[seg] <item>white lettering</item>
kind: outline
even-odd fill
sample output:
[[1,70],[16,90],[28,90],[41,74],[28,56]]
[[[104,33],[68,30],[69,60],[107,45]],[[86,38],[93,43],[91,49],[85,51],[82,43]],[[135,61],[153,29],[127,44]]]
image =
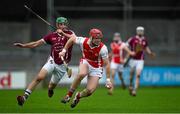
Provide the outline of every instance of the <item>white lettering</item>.
[[154,83],[159,82],[160,78],[160,75],[157,73],[150,70],[148,71],[143,72],[143,77],[144,81],[149,82],[150,82]]
[[180,82],[180,74],[175,74],[169,71],[168,71],[164,73],[164,80],[168,82],[172,81],[175,82]]

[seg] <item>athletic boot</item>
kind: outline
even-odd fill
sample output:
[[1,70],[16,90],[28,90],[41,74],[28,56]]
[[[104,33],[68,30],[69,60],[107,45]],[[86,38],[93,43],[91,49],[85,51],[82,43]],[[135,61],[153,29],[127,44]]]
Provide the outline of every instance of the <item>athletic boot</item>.
[[70,95],[66,95],[61,101],[61,103],[65,103],[64,104],[68,102],[69,102],[71,97],[68,96]]
[[113,90],[111,89],[108,90],[108,95],[113,95]]
[[25,97],[23,96],[17,96],[18,105],[20,106],[24,106],[23,105],[25,101]]
[[132,92],[132,96],[136,96],[136,90],[133,90]]
[[123,83],[121,85],[123,90],[124,89],[125,90],[126,89],[126,85]]
[[71,108],[73,108],[79,103],[80,99],[80,94],[81,93],[77,92],[74,98],[72,103],[71,104]]
[[132,95],[133,87],[131,86],[129,86],[129,94]]
[[54,92],[54,91],[49,89],[48,92],[48,97],[51,98],[53,96]]

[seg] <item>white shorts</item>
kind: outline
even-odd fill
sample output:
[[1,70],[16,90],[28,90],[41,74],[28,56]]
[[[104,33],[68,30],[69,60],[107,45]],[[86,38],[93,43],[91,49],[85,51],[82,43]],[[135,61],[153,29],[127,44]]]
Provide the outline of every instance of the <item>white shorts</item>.
[[112,61],[111,60],[110,68],[113,69],[114,69],[118,72],[123,72],[124,70],[123,64],[119,64]]
[[65,66],[63,65],[65,64],[60,65],[56,64],[53,59],[54,58],[50,57],[49,58],[47,62],[42,68],[47,70],[48,71],[48,75],[51,75],[52,76],[50,82],[55,83],[53,84],[58,84],[58,83],[62,78],[64,75],[67,75]]
[[87,70],[89,70],[88,75],[91,76],[97,76],[101,78],[102,77],[103,69],[102,67],[96,68],[90,65],[87,61],[88,60],[82,59],[81,62],[81,64],[87,64],[89,69]]
[[130,65],[131,69],[142,70],[143,70],[144,64],[144,60],[140,60],[130,59],[129,63],[129,67]]

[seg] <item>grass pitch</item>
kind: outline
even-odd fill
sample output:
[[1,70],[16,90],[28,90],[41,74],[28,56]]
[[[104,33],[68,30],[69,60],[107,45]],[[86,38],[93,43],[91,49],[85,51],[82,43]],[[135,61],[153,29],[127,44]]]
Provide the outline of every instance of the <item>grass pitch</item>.
[[180,87],[163,87],[151,88],[147,87],[141,88],[139,89],[136,97],[134,97],[130,96],[127,89],[126,90],[122,90],[121,88],[116,87],[113,95],[111,96],[107,95],[107,91],[104,87],[99,87],[93,95],[87,98],[85,98],[81,99],[80,103],[74,108],[70,108],[70,103],[64,104],[60,103],[60,99],[64,96],[67,91],[67,90],[66,86],[65,88],[59,88],[55,90],[55,94],[52,98],[48,98],[47,93],[47,89],[39,89],[35,90],[24,105],[25,106],[21,107],[17,105],[16,96],[22,94],[23,94],[23,90],[0,90],[0,113],[150,113],[148,112],[155,113],[161,113],[165,112],[168,113],[177,112],[175,113],[180,112]]

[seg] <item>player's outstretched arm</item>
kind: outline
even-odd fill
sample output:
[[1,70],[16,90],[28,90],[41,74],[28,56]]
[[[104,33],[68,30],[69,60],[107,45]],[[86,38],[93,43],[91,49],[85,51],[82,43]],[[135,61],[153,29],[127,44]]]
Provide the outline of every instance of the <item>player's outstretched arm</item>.
[[148,54],[153,58],[157,55],[155,53],[151,51],[151,49],[147,46],[145,49]]
[[33,41],[35,42],[23,43],[15,43],[12,45],[22,48],[34,48],[39,46],[45,43],[44,42],[41,38],[41,40]]
[[76,36],[72,36],[67,42],[62,51],[59,53],[59,57],[64,56],[65,56],[65,54],[68,48],[73,45],[73,42],[74,44],[76,40]]
[[104,60],[103,58],[103,63],[106,69],[106,85],[105,85],[109,90],[112,86],[112,84],[110,80],[110,65],[109,60],[110,59],[106,58]]

